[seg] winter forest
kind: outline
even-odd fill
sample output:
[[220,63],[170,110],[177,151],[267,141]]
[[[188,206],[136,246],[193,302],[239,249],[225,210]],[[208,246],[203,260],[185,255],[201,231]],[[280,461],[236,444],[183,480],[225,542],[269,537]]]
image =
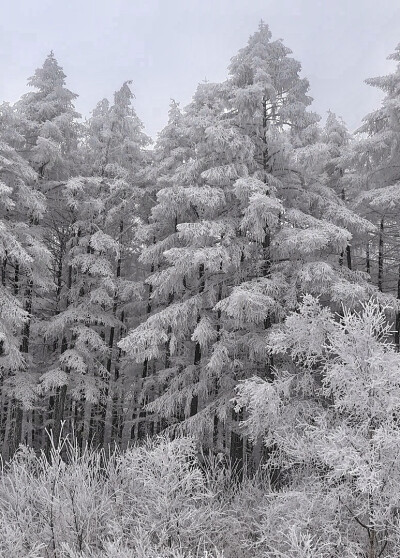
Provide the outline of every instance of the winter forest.
[[171,101],[168,123],[152,144],[135,109],[132,83],[118,84],[113,99],[102,99],[85,121],[77,113],[64,71],[52,51],[28,80],[27,92],[17,102],[0,104],[0,435],[2,466],[0,474],[0,557],[10,558],[397,558],[400,550],[400,44],[391,56],[394,73],[366,81],[384,92],[384,100],[351,135],[341,117],[329,112],[325,125],[310,108],[309,81],[300,76],[301,66],[281,40],[275,40],[263,21],[247,43],[231,60],[225,82],[201,82],[187,107]]

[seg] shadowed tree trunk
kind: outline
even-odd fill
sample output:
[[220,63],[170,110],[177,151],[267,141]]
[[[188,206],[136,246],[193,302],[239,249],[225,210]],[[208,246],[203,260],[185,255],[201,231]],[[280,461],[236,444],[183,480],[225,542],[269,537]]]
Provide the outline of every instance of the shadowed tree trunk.
[[[400,310],[397,310],[396,314],[395,325],[395,343],[397,352],[400,352]],[[400,265],[399,263],[398,270],[397,292],[397,299],[400,303]]]
[[[100,410],[100,421],[99,444],[102,447],[108,447],[112,439],[115,439],[112,422],[113,412],[115,401],[114,393],[119,375],[118,370],[118,365],[116,361],[117,355],[113,353],[116,342],[116,328],[113,324],[110,328],[108,343],[109,354],[106,365],[107,374],[108,374],[106,386],[104,392],[105,401]],[[118,282],[121,276],[122,250],[122,237],[124,229],[124,222],[121,221],[119,227],[119,256],[117,261],[116,276],[117,287],[114,293],[112,312],[114,320],[117,320],[118,298]],[[115,372],[112,377],[112,370]]]
[[[197,393],[193,393],[190,405],[190,415],[191,417],[197,414],[199,401]],[[204,292],[205,283],[204,280],[204,264],[199,265],[199,288],[198,290],[200,294]],[[199,342],[196,342],[195,347],[195,351],[193,365],[197,366],[201,363],[201,347]],[[201,318],[202,317],[198,313],[197,320],[198,324]]]
[[377,284],[378,288],[382,293],[383,287],[383,274],[384,252],[384,242],[383,238],[384,232],[384,217],[382,217],[380,222],[379,235],[378,261],[378,277]]

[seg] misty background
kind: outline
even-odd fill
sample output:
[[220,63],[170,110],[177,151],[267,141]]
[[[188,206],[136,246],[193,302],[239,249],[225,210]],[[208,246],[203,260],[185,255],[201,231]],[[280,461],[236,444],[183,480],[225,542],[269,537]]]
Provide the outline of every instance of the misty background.
[[262,19],[270,26],[273,39],[282,38],[302,65],[302,74],[310,80],[310,94],[315,100],[312,108],[324,117],[328,109],[342,116],[351,131],[356,129],[365,115],[376,108],[382,95],[364,83],[364,79],[392,72],[396,64],[386,60],[400,41],[400,0],[213,0],[70,0],[66,2],[50,0],[16,0],[12,2],[3,2],[0,11],[0,101],[15,101],[28,90],[26,82],[52,49],[67,76],[67,87],[79,95],[75,105],[83,117],[88,117],[98,101],[105,97],[110,98],[123,82],[132,79],[137,113],[144,122],[146,132],[154,138],[166,123],[169,102],[172,97],[184,106],[190,101],[198,83],[204,80],[219,81],[225,79],[230,58],[243,47]]

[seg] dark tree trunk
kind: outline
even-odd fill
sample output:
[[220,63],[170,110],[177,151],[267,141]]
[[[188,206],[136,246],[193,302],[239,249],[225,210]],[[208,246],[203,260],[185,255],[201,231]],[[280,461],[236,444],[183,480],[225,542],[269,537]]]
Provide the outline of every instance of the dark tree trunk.
[[350,271],[352,268],[351,248],[350,246],[351,245],[347,245],[346,250],[347,262],[347,266]]
[[[399,309],[396,313],[395,328],[395,344],[397,352],[400,352],[400,311]],[[400,301],[400,265],[399,263],[398,269],[398,273],[397,292],[397,300]]]
[[384,233],[384,218],[382,217],[380,222],[379,237],[378,261],[378,288],[382,293],[383,287],[383,276],[384,254],[384,241],[383,237]]
[[2,278],[2,285],[5,286],[6,286],[7,264],[7,251],[5,251],[5,255],[2,262],[2,268],[1,272]]
[[[110,394],[110,390],[112,391],[116,386],[116,378],[111,376],[112,366],[116,367],[117,363],[113,361],[114,353],[115,336],[116,330],[114,325],[110,327],[108,342],[109,355],[106,364],[106,368],[108,376],[106,385],[104,391],[104,402],[101,406],[100,411],[99,436],[98,442],[100,447],[103,447],[105,442],[106,446],[111,442],[113,437],[112,420],[114,398]],[[121,220],[119,227],[120,249],[119,257],[117,261],[116,274],[117,283],[121,276],[122,253],[122,246],[121,241],[124,230],[124,222]],[[118,291],[116,289],[114,294],[112,312],[114,320],[116,321],[118,305]]]
[[238,425],[243,418],[243,410],[238,413],[233,410],[232,413],[232,419],[233,423],[231,432],[230,451],[230,455],[231,463],[233,468],[233,472],[235,480],[240,483],[243,479],[244,469],[244,440],[242,435],[237,432]]
[[[193,393],[190,405],[190,415],[191,417],[197,414],[198,410],[198,394]],[[199,265],[199,293],[203,293],[205,285],[204,276],[204,264]],[[196,367],[200,364],[202,355],[201,354],[201,348],[200,344],[196,341],[195,348],[194,360],[193,362]],[[197,319],[197,323],[199,323],[201,317],[198,313]]]

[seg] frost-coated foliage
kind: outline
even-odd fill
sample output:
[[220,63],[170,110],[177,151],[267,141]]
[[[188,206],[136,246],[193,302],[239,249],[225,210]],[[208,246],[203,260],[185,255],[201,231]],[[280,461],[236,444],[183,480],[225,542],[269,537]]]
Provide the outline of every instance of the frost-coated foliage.
[[[399,152],[400,66],[388,76],[367,81],[386,93],[381,107],[369,115],[353,138],[340,118],[329,112],[324,128],[310,108],[309,85],[291,51],[262,24],[231,61],[225,81],[200,84],[187,108],[171,100],[168,121],[153,147],[135,110],[131,82],[125,81],[112,100],[102,99],[85,122],[81,124],[63,70],[52,52],[27,82],[34,89],[15,104],[0,105],[0,443],[4,465],[0,485],[0,555],[37,558],[149,557],[244,558],[393,558],[400,555],[399,382],[400,367]],[[399,46],[391,58],[399,64]],[[75,442],[63,441],[62,431]]]
[[38,456],[31,450],[23,446],[4,469],[0,478],[0,554],[17,558],[75,558],[136,556],[142,558],[213,558],[250,556],[249,549],[257,519],[257,507],[261,498],[261,492],[255,480],[239,491],[229,478],[229,470],[219,461],[200,466],[195,443],[192,439],[169,440],[161,438],[124,452],[108,455],[104,452],[80,451],[76,445],[65,440],[52,449],[48,459],[42,454]]
[[[309,535],[320,540],[324,552],[320,556],[331,556],[340,539],[343,556],[351,556],[368,549],[368,556],[395,555],[398,550],[398,514],[400,483],[399,451],[400,439],[398,424],[400,409],[400,356],[391,340],[391,325],[380,305],[373,301],[363,304],[359,311],[345,310],[337,317],[308,295],[297,312],[289,315],[284,324],[269,336],[269,346],[273,353],[290,355],[291,368],[278,370],[275,381],[268,383],[256,378],[243,383],[237,389],[237,406],[248,408],[249,418],[243,423],[253,437],[263,436],[267,444],[275,443],[275,462],[289,482],[285,490],[304,491],[300,505],[313,507],[312,517],[305,523],[292,517],[286,527],[286,536],[290,536],[290,523],[300,536]],[[323,532],[317,523],[324,524]]]
[[[262,558],[301,557],[308,558],[397,556],[400,546],[398,519],[398,494],[394,479],[378,488],[360,482],[362,472],[379,464],[357,454],[352,442],[346,451],[354,463],[349,469],[343,453],[336,462],[332,456],[345,448],[350,438],[334,438],[335,424],[322,427],[318,422],[312,432],[303,427],[302,444],[310,445],[308,462],[303,461],[298,449],[286,439],[285,465],[291,467],[285,487],[278,491],[271,489],[267,475],[260,471],[253,479],[247,478],[238,487],[228,464],[220,457],[209,459],[199,455],[194,439],[180,438],[171,441],[166,438],[159,438],[121,453],[83,451],[65,439],[46,456],[22,446],[9,464],[4,467],[0,479],[0,554],[20,558],[116,558],[136,556],[140,558]],[[393,453],[390,459],[393,474],[397,471]],[[277,442],[285,444],[282,435]],[[365,462],[358,470],[357,462]]]
[[372,290],[364,277],[341,265],[342,255],[349,246],[353,232],[364,233],[374,227],[347,207],[327,169],[337,168],[338,148],[347,142],[347,131],[335,132],[335,122],[331,120],[324,135],[317,126],[318,116],[309,111],[308,81],[300,77],[300,64],[290,56],[291,52],[280,40],[272,41],[268,26],[261,23],[257,32],[250,37],[248,44],[232,59],[227,80],[220,84],[200,84],[192,102],[182,113],[172,104],[169,124],[162,134],[156,150],[159,189],[147,225],[139,233],[146,244],[139,259],[150,267],[148,317],[118,343],[131,359],[145,364],[151,400],[145,409],[167,419],[171,427],[185,419],[182,427],[202,437],[212,445],[217,422],[226,424],[228,439],[232,409],[230,402],[236,382],[253,374],[266,375],[271,374],[266,347],[266,330],[295,307],[298,299],[303,293],[323,294],[339,307],[342,300],[351,305],[359,299],[367,299]]
[[[399,167],[400,141],[400,96],[400,49],[398,45],[394,53],[387,58],[396,62],[395,70],[387,76],[368,79],[366,83],[381,90],[384,96],[380,107],[364,117],[362,125],[356,133],[356,141],[352,142],[351,149],[344,155],[344,162],[350,169],[349,185],[352,190],[357,212],[371,221],[375,226],[375,233],[365,239],[362,254],[365,265],[378,285],[379,289],[385,291],[393,291],[397,286],[399,275],[398,259],[397,255],[399,248],[397,231],[399,226],[399,191],[400,171]],[[399,332],[400,321],[396,326]]]
[[24,135],[26,151],[29,160],[41,178],[64,179],[71,173],[74,162],[73,157],[77,144],[78,126],[76,119],[80,116],[74,109],[73,102],[78,96],[65,87],[65,76],[52,51],[47,57],[42,67],[37,69],[34,74],[28,81],[29,86],[35,88],[35,91],[25,94],[16,106],[23,116],[24,120],[21,126]]
[[30,312],[36,301],[33,296],[32,290],[42,297],[51,284],[48,269],[50,255],[43,241],[43,228],[38,224],[46,209],[45,197],[38,191],[37,175],[20,154],[24,139],[18,131],[18,127],[21,123],[21,118],[8,104],[2,104],[0,108],[0,248],[1,272],[0,301],[0,368],[5,392],[9,398],[15,396],[26,407],[31,407],[35,398],[35,378],[29,378],[30,357],[28,353],[29,330],[32,320]]
[[[58,436],[64,418],[83,445],[90,440],[104,447],[113,441],[126,447],[130,441],[166,429],[195,433],[209,446],[229,455],[234,435],[242,439],[231,401],[237,382],[255,375],[273,377],[273,361],[266,345],[270,327],[282,321],[304,294],[322,296],[326,304],[337,310],[343,302],[351,308],[375,293],[369,272],[360,266],[365,239],[378,231],[367,218],[354,212],[354,155],[344,122],[331,113],[323,130],[318,126],[319,116],[310,111],[309,82],[300,75],[301,66],[281,40],[275,40],[264,22],[231,61],[226,81],[199,84],[191,103],[182,109],[172,100],[167,125],[160,133],[153,151],[134,108],[130,81],[115,92],[113,101],[101,100],[83,125],[73,105],[77,95],[66,87],[66,76],[52,52],[27,82],[32,89],[13,106],[2,105],[2,228],[3,242],[2,279],[3,336],[11,351],[2,356],[10,378],[2,418],[3,440],[16,439],[8,457],[23,439],[38,449],[46,445],[44,430],[47,425]],[[382,268],[380,264],[378,287],[382,292]],[[239,450],[245,458],[245,441]]]

